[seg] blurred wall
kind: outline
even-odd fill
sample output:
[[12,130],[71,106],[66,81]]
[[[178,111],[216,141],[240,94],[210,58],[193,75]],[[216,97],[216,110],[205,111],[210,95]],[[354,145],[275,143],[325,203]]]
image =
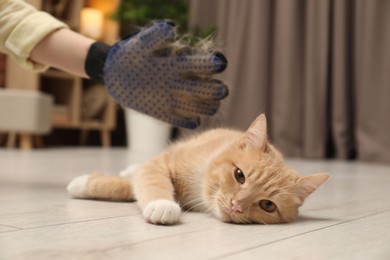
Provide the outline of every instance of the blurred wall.
[[268,118],[270,140],[287,155],[311,158],[335,157],[340,158],[355,158],[369,161],[390,162],[390,14],[390,1],[382,0],[340,0],[336,1],[330,0],[313,1],[309,0],[245,0],[241,1],[229,0],[191,0],[191,25],[203,27],[214,22],[218,28],[218,38],[229,60],[229,67],[221,77],[229,84],[231,93],[217,118],[210,119],[207,126],[224,125],[245,129],[258,114],[265,112]]

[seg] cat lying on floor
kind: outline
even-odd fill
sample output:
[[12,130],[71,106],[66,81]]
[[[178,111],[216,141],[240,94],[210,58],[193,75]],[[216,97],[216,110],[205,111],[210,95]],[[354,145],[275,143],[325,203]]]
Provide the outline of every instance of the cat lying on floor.
[[298,209],[303,203],[306,198],[328,179],[329,174],[322,173],[301,177],[284,163],[282,155],[267,140],[266,118],[262,113],[252,124],[246,132],[224,129],[216,129],[205,132],[188,140],[180,141],[172,145],[162,154],[156,158],[139,166],[131,178],[99,174],[85,175],[73,179],[66,189],[75,198],[126,201],[137,201],[146,220],[150,223],[168,225],[178,223],[180,218],[181,209],[199,211],[210,212],[224,222],[241,223],[260,223],[265,224],[290,222],[295,220],[298,214]]

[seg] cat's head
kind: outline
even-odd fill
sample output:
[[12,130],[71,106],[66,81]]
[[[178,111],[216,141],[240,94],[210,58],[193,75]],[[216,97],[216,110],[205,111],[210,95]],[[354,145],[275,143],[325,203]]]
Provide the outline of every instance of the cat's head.
[[261,223],[265,224],[290,222],[296,219],[299,207],[303,204],[304,200],[324,182],[328,179],[329,174],[321,173],[303,177],[299,176],[296,172],[286,166],[279,151],[267,142],[267,134],[266,119],[264,115],[260,115],[244,134],[212,161],[209,167],[205,185],[205,196],[215,215],[223,221],[237,223]]

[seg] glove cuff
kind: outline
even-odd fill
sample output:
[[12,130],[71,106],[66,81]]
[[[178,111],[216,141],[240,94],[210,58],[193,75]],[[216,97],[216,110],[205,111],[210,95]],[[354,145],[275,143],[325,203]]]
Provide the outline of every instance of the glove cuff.
[[93,80],[102,83],[104,83],[104,77],[103,70],[105,61],[109,51],[111,47],[108,45],[101,42],[94,42],[90,47],[88,51],[84,66],[86,74]]

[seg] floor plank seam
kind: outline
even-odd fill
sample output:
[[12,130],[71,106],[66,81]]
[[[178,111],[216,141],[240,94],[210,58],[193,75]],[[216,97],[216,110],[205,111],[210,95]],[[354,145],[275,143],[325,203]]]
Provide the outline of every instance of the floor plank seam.
[[236,251],[237,252],[233,252],[216,257],[211,258],[208,260],[213,260],[222,259],[228,256],[232,256],[240,253],[262,247],[282,241],[290,239],[296,237],[319,231],[322,230],[351,222],[373,216],[385,213],[390,211],[390,209],[388,209],[382,211],[366,215],[356,218],[348,220],[333,224],[328,226],[315,229],[301,233],[290,236],[272,241],[256,246],[249,247],[245,249]]
[[[81,223],[87,222],[98,221],[102,220],[120,218],[137,216],[138,215],[123,215],[121,216],[117,216],[101,218],[78,221],[63,223],[52,224],[50,225],[37,226],[25,228],[17,228],[20,230],[15,230],[5,231],[2,233],[15,232],[29,230],[37,229],[42,228],[53,227],[58,226],[62,226]],[[11,227],[10,225],[9,227]]]
[[[11,228],[19,230],[23,229],[22,228],[14,226],[7,225],[3,224],[0,224],[0,226]],[[2,232],[6,232],[8,231],[4,231]],[[2,233],[1,231],[0,233]]]
[[[171,237],[176,237],[179,235],[177,234],[170,234],[172,235],[167,235],[162,237],[158,237],[141,241],[139,241],[135,243],[125,244],[111,247],[100,250],[95,250],[93,251],[104,252],[102,253],[109,251],[121,248],[124,248],[128,246],[132,246],[150,242]],[[210,230],[210,228],[206,227],[208,228],[204,228],[180,233],[180,236],[187,234],[195,233],[206,230]],[[147,225],[152,225],[150,224],[149,224]]]

